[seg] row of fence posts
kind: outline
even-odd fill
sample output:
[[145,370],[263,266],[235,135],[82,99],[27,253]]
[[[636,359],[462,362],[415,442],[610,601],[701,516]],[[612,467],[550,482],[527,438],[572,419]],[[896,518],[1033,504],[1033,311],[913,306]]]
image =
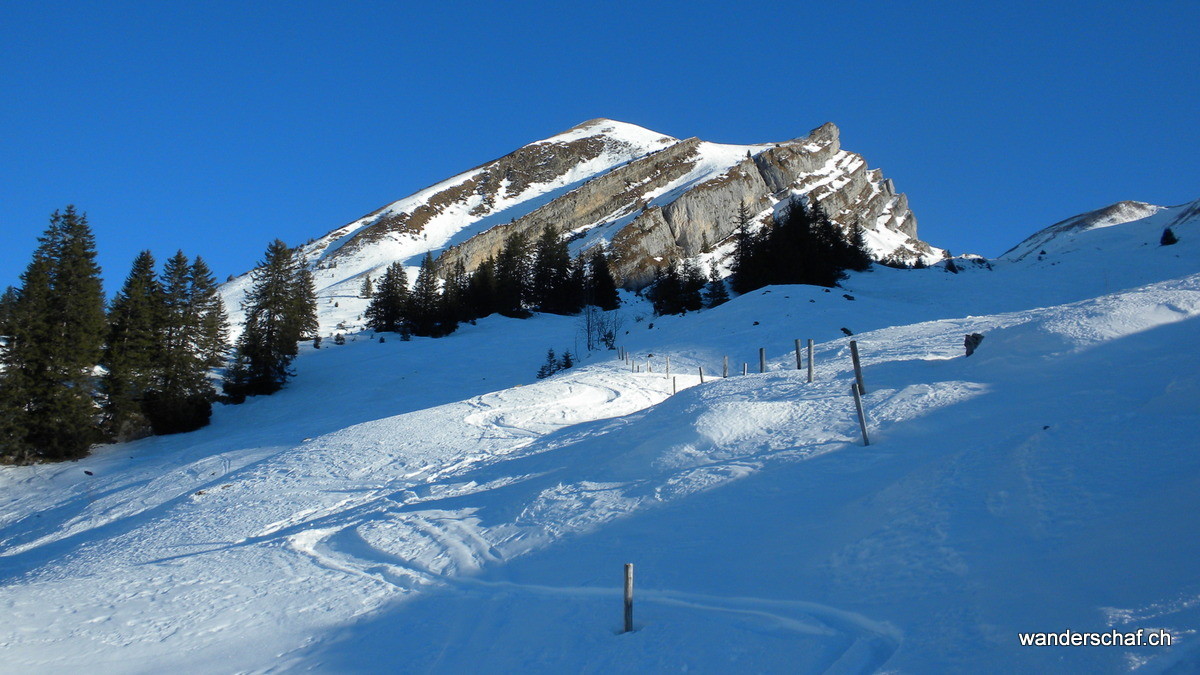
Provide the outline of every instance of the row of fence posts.
[[[852,339],[849,343],[855,376],[855,380],[851,388],[864,446],[870,446],[862,398],[866,394],[857,342]],[[633,616],[633,563],[625,563],[624,568],[624,632],[628,633],[634,631]],[[807,339],[807,382],[814,382],[813,339]],[[800,339],[795,339],[796,370],[804,370]],[[666,355],[665,364],[666,377],[672,382],[672,394],[676,394],[676,378],[670,375],[670,357]],[[766,373],[765,348],[759,348],[760,373]],[[627,352],[622,347],[618,351],[618,358],[633,363]],[[728,377],[728,355],[723,358],[722,377]],[[704,367],[699,365],[700,382],[704,383]],[[743,362],[743,375],[747,374],[748,364]],[[652,372],[652,366],[647,362],[648,372]],[[634,372],[639,372],[638,366],[634,365]]]
[[[870,444],[867,429],[867,425],[861,397],[866,394],[857,342],[852,339],[849,343],[855,376],[855,381],[852,385],[852,394],[855,404],[859,424],[865,446]],[[814,380],[814,342],[809,338],[806,342],[807,354],[807,382],[811,384]],[[637,373],[641,372],[641,365],[636,362],[623,347],[618,347],[618,360],[624,360],[631,368],[631,372]],[[795,339],[794,344],[797,370],[804,370],[805,363],[800,339]],[[665,358],[665,377],[672,383],[672,396],[677,392],[676,378],[671,376],[670,358],[668,354]],[[758,350],[759,356],[759,373],[766,373],[765,347]],[[726,379],[729,375],[729,358],[726,354],[723,358],[722,377]],[[706,381],[703,366],[698,366],[701,385]],[[646,361],[647,372],[653,373],[652,362]],[[748,375],[748,363],[743,362],[743,376]]]

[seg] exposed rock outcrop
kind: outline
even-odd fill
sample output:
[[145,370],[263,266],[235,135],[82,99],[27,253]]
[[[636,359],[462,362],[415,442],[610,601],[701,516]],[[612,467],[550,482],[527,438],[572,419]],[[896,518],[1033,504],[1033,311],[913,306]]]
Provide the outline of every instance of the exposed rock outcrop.
[[745,157],[695,180],[677,184],[706,160],[705,144],[693,138],[611,171],[508,225],[495,227],[443,252],[439,263],[445,268],[461,260],[469,270],[500,250],[505,237],[515,232],[533,239],[549,224],[573,233],[616,222],[610,240],[616,274],[624,285],[637,288],[651,280],[656,268],[676,258],[694,256],[728,238],[735,228],[734,215],[742,204],[756,214],[765,214],[777,202],[801,194],[819,204],[846,233],[858,226],[866,232],[890,233],[892,246],[875,254],[905,263],[938,255],[926,244],[916,239],[916,221],[903,194],[898,194],[879,170],[869,170],[861,156],[840,150],[839,129],[829,122],[802,138],[770,146],[745,146]]
[[517,232],[533,240],[549,225],[571,235],[576,252],[604,243],[614,254],[613,270],[623,285],[635,289],[648,283],[658,266],[720,246],[734,231],[736,210],[745,204],[760,223],[783,201],[803,197],[818,203],[845,232],[861,227],[874,257],[902,262],[938,260],[941,253],[917,239],[916,222],[906,199],[879,170],[870,170],[862,156],[841,150],[839,128],[828,122],[804,137],[780,143],[738,146],[708,143],[695,138],[679,140],[639,127],[604,119],[591,120],[547,140],[537,142],[375,211],[308,244],[303,251],[319,271],[318,282],[332,286],[353,280],[398,259],[414,265],[427,250],[434,252],[443,271],[461,261],[469,271],[500,251],[509,235]]

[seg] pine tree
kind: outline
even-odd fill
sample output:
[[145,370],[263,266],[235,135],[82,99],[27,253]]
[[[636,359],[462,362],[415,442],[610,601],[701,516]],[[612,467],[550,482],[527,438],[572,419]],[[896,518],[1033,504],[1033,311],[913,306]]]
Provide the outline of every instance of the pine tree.
[[678,314],[683,312],[683,286],[677,262],[673,261],[666,266],[657,270],[655,274],[656,279],[650,289],[649,294],[653,306],[657,315]]
[[407,312],[412,333],[417,336],[440,337],[449,334],[456,328],[456,324],[444,304],[442,295],[439,291],[435,265],[431,255],[428,251],[425,256],[409,299]]
[[228,318],[223,301],[220,296],[215,277],[206,263],[199,255],[193,259],[190,273],[192,313],[197,322],[196,342],[193,348],[206,368],[215,368],[224,366],[229,349],[229,331]]
[[162,302],[163,310],[160,352],[161,376],[156,388],[160,392],[177,392],[191,387],[189,381],[194,374],[189,366],[192,355],[191,347],[196,338],[195,323],[191,314],[192,310],[189,259],[180,250],[165,263],[162,281]]
[[546,360],[539,369],[536,375],[537,379],[543,379],[552,375],[559,369],[559,363],[557,358],[553,349],[548,349]]
[[469,320],[485,317],[497,311],[496,288],[496,263],[494,258],[489,257],[474,270],[468,277],[464,294],[464,316]]
[[581,252],[570,262],[568,275],[561,290],[561,296],[563,300],[563,314],[578,314],[588,302],[590,297],[588,274],[588,265]]
[[406,271],[401,262],[393,262],[385,271],[364,314],[370,329],[380,332],[400,332],[405,323],[409,292]]
[[526,318],[531,315],[525,307],[525,302],[530,296],[530,267],[528,259],[528,247],[524,236],[519,233],[512,233],[507,238],[504,246],[496,262],[496,276],[495,291],[496,311],[506,316],[517,318]]
[[[11,327],[16,306],[19,296],[17,291],[14,287],[10,286],[5,289],[4,294],[0,294],[0,338],[5,338],[11,334]],[[4,344],[0,341],[0,345]]]
[[360,288],[359,295],[361,298],[368,299],[372,298],[374,291],[372,280],[370,274],[367,274]]
[[714,264],[710,269],[708,280],[704,294],[704,305],[710,308],[723,304],[729,300],[729,296],[725,285],[725,281],[720,276],[717,268]]
[[162,307],[156,377],[145,397],[143,408],[155,434],[180,433],[200,428],[208,424],[215,393],[208,377],[208,369],[223,362],[227,330],[223,306],[210,270],[200,257],[191,262],[182,251],[178,251],[164,266],[162,285]]
[[315,292],[311,275],[295,252],[278,239],[268,246],[264,259],[252,273],[253,285],[243,305],[246,316],[244,330],[238,342],[232,364],[227,373],[224,389],[233,401],[240,401],[251,395],[270,394],[280,389],[293,374],[289,368],[298,352],[299,341],[315,334],[317,327]]
[[535,246],[531,277],[530,300],[541,312],[568,314],[577,311],[578,301],[571,292],[571,260],[566,241],[560,237],[556,228],[547,225]]
[[[802,278],[799,282],[829,287],[833,287],[845,276],[844,271],[850,261],[849,248],[843,236],[821,207],[814,205],[794,209],[794,217],[804,219],[808,224],[810,241],[806,243],[807,249],[805,255],[806,267],[801,269],[806,278]],[[785,268],[790,266],[785,257],[779,256],[776,268]],[[770,283],[780,283],[778,280]]]
[[611,272],[608,258],[602,249],[597,248],[590,258],[587,285],[588,303],[596,306],[606,311],[617,309],[620,304],[620,300],[615,281]]
[[93,235],[85,217],[69,205],[63,213],[55,212],[21,280],[22,285],[11,313],[9,343],[4,352],[0,381],[0,458],[12,462],[67,459],[82,456],[98,437],[91,372],[100,359],[105,331],[104,301]]
[[105,430],[108,436],[118,442],[147,436],[151,430],[143,408],[147,393],[158,381],[159,355],[163,325],[163,291],[155,270],[155,262],[150,250],[139,253],[123,286],[112,302],[108,314],[108,335],[102,361],[106,371],[102,381],[102,389],[105,395]]
[[685,259],[682,265],[680,273],[680,307],[683,312],[700,310],[703,305],[701,293],[706,284],[705,278],[696,265],[689,259]]
[[735,214],[735,246],[732,265],[733,274],[732,278],[734,290],[740,294],[761,286],[758,264],[754,258],[756,250],[756,238],[751,231],[752,215],[748,206],[742,202]]
[[873,259],[870,253],[870,250],[865,241],[865,237],[863,229],[860,225],[855,224],[848,241],[847,251],[846,268],[856,271],[864,271],[870,268]]
[[451,269],[445,280],[443,288],[443,301],[445,310],[455,324],[475,318],[470,311],[468,299],[468,289],[469,277],[466,271],[464,262],[459,258]]

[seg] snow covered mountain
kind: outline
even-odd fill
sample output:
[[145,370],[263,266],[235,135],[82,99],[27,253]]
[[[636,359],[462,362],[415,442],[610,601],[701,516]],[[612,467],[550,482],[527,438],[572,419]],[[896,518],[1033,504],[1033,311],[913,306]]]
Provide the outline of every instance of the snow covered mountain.
[[[545,381],[532,378],[547,349],[575,349],[576,319],[489,317],[446,338],[380,342],[353,334],[345,345],[301,352],[297,377],[276,395],[218,408],[205,430],[103,447],[77,463],[0,469],[0,672],[677,672],[1193,672],[1200,664],[1200,451],[1200,354],[1188,346],[1200,343],[1200,205],[1200,201],[1114,222],[1092,217],[1044,230],[1015,254],[980,265],[962,259],[961,271],[875,269],[849,277],[842,289],[776,285],[687,316],[655,317],[630,294],[620,343],[632,362],[599,351]],[[1018,633],[1070,631],[1169,634],[1174,646],[1022,647]],[[850,393],[853,372],[845,328],[853,332],[863,358],[870,446],[863,446]],[[620,634],[622,563],[636,563],[635,633]],[[793,340],[815,340],[815,382],[796,368]],[[964,334],[986,336],[974,356],[963,358]],[[1168,225],[1179,243],[1158,245]],[[766,349],[766,372],[757,372],[758,348]]]
[[[769,215],[776,204],[798,194],[812,197],[843,228],[861,227],[873,255],[907,262],[940,260],[943,252],[917,239],[916,220],[905,198],[878,169],[870,170],[862,156],[841,149],[837,127],[826,123],[805,137],[783,142],[752,145],[721,145],[693,138],[680,140],[630,124],[597,118],[544,140],[529,144],[507,155],[387,205],[302,246],[313,271],[323,305],[353,301],[365,275],[378,276],[387,265],[398,260],[411,267],[408,278],[412,279],[423,255],[432,250],[444,270],[461,259],[469,271],[499,250],[509,233],[522,232],[534,239],[549,224],[572,236],[571,250],[578,252],[603,243],[615,254],[614,271],[626,287],[639,288],[651,279],[655,268],[674,258],[693,257],[720,244],[734,232],[734,213],[741,203],[750,207],[757,220]],[[234,317],[250,281],[247,275],[226,283],[223,293]],[[322,316],[326,332],[336,327]]]

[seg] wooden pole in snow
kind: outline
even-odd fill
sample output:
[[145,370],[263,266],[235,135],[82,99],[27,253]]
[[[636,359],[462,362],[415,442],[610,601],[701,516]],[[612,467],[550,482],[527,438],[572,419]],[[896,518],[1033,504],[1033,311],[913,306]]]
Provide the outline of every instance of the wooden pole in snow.
[[864,444],[864,446],[869,446],[869,440],[867,432],[866,421],[859,389],[857,383],[852,384],[852,393],[855,401],[856,409]]
[[700,383],[703,384],[704,382],[704,375],[703,366],[699,366]]
[[864,386],[863,381],[859,355],[856,341],[852,340],[850,343],[851,353],[858,391],[864,395],[867,393]]
[[676,378],[672,376],[671,380],[672,384],[672,395],[676,394],[677,389],[676,388]]
[[759,348],[759,353],[760,373],[765,373],[765,348]]
[[666,355],[665,359],[666,363],[666,367],[665,374],[666,377],[670,377],[670,359],[669,355]]
[[808,374],[807,382],[812,383],[814,378],[814,347],[812,338],[807,340]]
[[802,370],[802,362],[801,343],[800,339],[795,339],[794,344],[795,344],[796,364],[797,370]]
[[748,365],[745,361],[743,364],[743,376],[747,375],[748,373]]
[[729,368],[729,362],[727,354],[723,359],[723,372],[722,377],[727,379]]
[[624,632],[632,632],[634,628],[633,625],[633,563],[626,563],[624,567]]

